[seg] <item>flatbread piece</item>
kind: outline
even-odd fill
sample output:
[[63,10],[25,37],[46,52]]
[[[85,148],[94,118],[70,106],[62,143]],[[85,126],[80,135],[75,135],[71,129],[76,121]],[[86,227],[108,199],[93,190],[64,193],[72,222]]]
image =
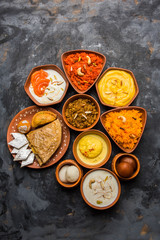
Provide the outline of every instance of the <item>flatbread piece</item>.
[[62,134],[62,128],[59,120],[57,118],[56,120],[42,127],[32,131],[27,134],[27,138],[29,142],[29,144],[32,149],[33,153],[35,153],[35,154],[40,166],[41,166],[46,163],[58,148],[61,142]]

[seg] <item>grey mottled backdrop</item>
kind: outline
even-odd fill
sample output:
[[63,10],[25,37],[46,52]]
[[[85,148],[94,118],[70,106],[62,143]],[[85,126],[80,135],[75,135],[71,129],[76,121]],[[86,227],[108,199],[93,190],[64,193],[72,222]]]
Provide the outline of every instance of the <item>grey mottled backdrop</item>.
[[[93,240],[142,240],[160,240],[160,133],[160,100],[159,96],[160,86],[160,0],[154,0],[76,0],[0,0],[0,106],[1,114],[0,125],[1,129],[0,138],[0,239],[5,240],[46,240],[50,239]],[[135,180],[122,183],[122,192],[119,202],[109,210],[103,211],[97,211],[87,206],[81,197],[79,187],[71,190],[62,188],[55,180],[55,166],[43,170],[21,169],[19,163],[15,163],[7,148],[6,137],[8,125],[14,116],[21,110],[34,104],[24,92],[24,84],[31,69],[35,66],[48,63],[58,65],[62,70],[61,59],[61,54],[69,50],[82,48],[102,52],[107,58],[105,69],[112,66],[130,69],[134,74],[139,85],[140,93],[132,105],[142,106],[147,110],[148,118],[145,130],[139,145],[133,153],[139,158],[141,165],[141,170],[139,175]],[[71,130],[71,139],[70,146],[63,159],[69,158],[73,159],[72,146],[74,139],[79,134]],[[66,99],[76,93],[70,85],[66,96],[62,103],[54,106],[60,113]],[[112,142],[113,149],[111,158],[105,167],[111,169],[111,161],[115,154],[122,151]],[[94,86],[88,93],[97,99],[97,95]],[[96,128],[104,131],[99,121]],[[101,106],[101,113],[109,109]]]

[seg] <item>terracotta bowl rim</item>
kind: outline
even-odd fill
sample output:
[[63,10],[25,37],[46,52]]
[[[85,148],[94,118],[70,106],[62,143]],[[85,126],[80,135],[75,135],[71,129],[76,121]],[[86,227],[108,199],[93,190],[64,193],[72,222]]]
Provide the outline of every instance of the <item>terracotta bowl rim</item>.
[[[67,160],[64,160],[57,165],[55,173],[56,177],[57,180],[59,184],[63,186],[63,187],[70,188],[77,186],[80,182],[83,175],[83,171],[81,167],[78,165],[76,161],[69,159],[65,159]],[[73,183],[64,183],[60,180],[59,175],[59,170],[65,165],[73,165],[77,167],[79,171],[79,177],[77,181]]]
[[[126,153],[131,153],[135,150],[139,143],[144,131],[147,119],[147,112],[145,108],[137,106],[129,106],[125,107],[120,107],[109,110],[101,114],[100,119],[102,125],[106,131],[107,133],[110,137],[115,143],[118,147]],[[111,136],[108,132],[103,122],[103,118],[106,114],[110,112],[114,112],[122,110],[131,110],[129,109],[141,110],[141,111],[144,116],[144,123],[142,127],[142,131],[141,135],[138,140],[133,149],[126,149],[119,145]]]
[[[93,99],[95,98],[91,96],[86,94],[75,94],[77,95],[72,95],[71,97],[67,99],[63,106],[62,111],[62,113],[63,119],[67,126],[72,129],[76,131],[83,132],[81,131],[86,131],[92,128],[98,123],[100,116],[100,107],[96,99]],[[68,123],[68,122],[65,116],[65,111],[67,106],[71,101],[72,103],[72,99],[74,99],[73,101],[78,98],[82,98],[80,97],[84,98],[85,98],[85,97],[90,99],[95,103],[98,113],[97,117],[95,121],[90,127],[81,129],[79,128],[77,128]]]
[[110,105],[105,103],[102,99],[99,92],[98,88],[98,84],[99,82],[106,73],[111,70],[118,70],[125,71],[129,73],[130,73],[130,76],[131,74],[133,78],[136,91],[134,96],[133,97],[130,101],[129,103],[128,103],[124,106],[122,107],[126,107],[128,106],[134,101],[137,96],[139,92],[139,89],[137,81],[132,71],[131,70],[117,67],[110,67],[106,69],[98,79],[96,82],[96,84],[95,84],[98,97],[102,105],[103,104],[105,106],[113,108],[119,108],[118,106]]
[[[89,91],[90,88],[92,88],[99,78],[103,71],[104,67],[106,63],[106,59],[105,55],[104,55],[101,53],[97,51],[88,50],[84,49],[74,49],[76,50],[72,50],[64,52],[61,56],[61,61],[63,69],[68,80],[71,85],[77,93],[82,94],[87,93],[85,92]],[[104,60],[102,68],[98,76],[95,80],[94,82],[87,90],[83,91],[80,90],[74,86],[70,80],[70,79],[65,68],[64,61],[64,56],[67,55],[74,53],[75,52],[82,52],[93,53],[101,56],[103,59]]]
[[[140,164],[139,160],[134,154],[126,153],[120,153],[116,155],[115,155],[112,161],[112,166],[111,164],[112,171],[116,174],[118,178],[124,181],[128,181],[133,179],[139,174],[140,170]],[[134,173],[131,177],[125,178],[119,175],[116,168],[116,164],[120,157],[122,157],[123,156],[129,156],[131,157],[136,161],[137,167]]]
[[[86,203],[86,204],[95,209],[100,210],[105,210],[110,208],[115,205],[118,201],[120,197],[121,191],[121,186],[120,182],[118,178],[114,172],[106,168],[96,168],[94,169],[93,169],[89,171],[83,176],[81,181],[80,188],[81,195],[83,199]],[[118,193],[116,198],[110,205],[103,207],[99,207],[92,204],[86,199],[83,191],[83,183],[87,175],[88,175],[92,172],[97,170],[103,170],[108,172],[114,176],[117,182],[118,186]]]
[[[66,94],[69,86],[69,83],[64,73],[57,65],[51,64],[47,64],[45,65],[41,65],[33,67],[30,72],[28,76],[26,82],[25,80],[24,89],[25,91],[31,100],[37,105],[42,107],[54,105],[59,103],[62,102],[62,101]],[[40,103],[33,97],[29,91],[29,87],[28,84],[30,83],[30,79],[33,72],[39,69],[47,68],[48,67],[50,69],[54,68],[53,70],[57,69],[59,71],[57,71],[62,77],[66,83],[65,91],[64,92],[61,98],[58,100],[54,102],[50,103]]]
[[[74,140],[72,149],[74,157],[79,164],[84,167],[90,169],[94,169],[99,168],[108,162],[110,158],[112,150],[112,146],[110,141],[106,134],[99,130],[95,129],[90,129],[88,130],[83,132],[78,135],[75,140]],[[108,147],[108,153],[104,160],[101,162],[95,165],[89,165],[80,160],[77,154],[76,148],[79,141],[82,137],[88,134],[90,134],[91,133],[95,133],[99,135],[104,138],[104,139],[107,143]]]

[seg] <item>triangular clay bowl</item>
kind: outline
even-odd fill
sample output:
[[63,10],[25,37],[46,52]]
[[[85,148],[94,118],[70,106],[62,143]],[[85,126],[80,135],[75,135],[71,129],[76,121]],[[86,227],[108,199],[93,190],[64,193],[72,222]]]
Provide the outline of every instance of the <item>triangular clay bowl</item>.
[[[52,64],[46,64],[48,65],[43,65],[37,66],[33,68],[28,76],[28,77],[25,83],[24,88],[27,94],[34,103],[39,106],[48,106],[60,103],[63,99],[66,94],[69,84],[67,79],[65,75],[61,69],[57,66]],[[66,83],[66,86],[63,94],[60,99],[54,102],[48,103],[42,103],[38,102],[30,92],[29,89],[31,81],[31,77],[34,72],[37,71],[42,70],[40,69],[47,70],[53,70],[59,73],[62,77]]]
[[[100,120],[104,128],[107,132],[111,138],[116,144],[120,149],[127,153],[130,153],[134,151],[138,145],[143,133],[146,123],[147,117],[147,113],[145,109],[141,107],[134,106],[131,106],[127,107],[123,107],[110,110],[105,112],[100,116]],[[137,142],[132,149],[126,148],[125,148],[116,142],[113,138],[109,133],[105,126],[105,118],[106,114],[108,114],[110,112],[118,112],[122,110],[137,110],[142,113],[142,127],[141,134]]]
[[119,68],[115,67],[111,67],[107,69],[106,69],[97,81],[95,87],[96,85],[96,88],[97,94],[101,103],[102,104],[109,107],[116,108],[118,107],[114,105],[112,105],[106,104],[102,99],[100,93],[98,89],[98,84],[103,77],[108,71],[113,70],[117,70],[124,71],[128,73],[132,76],[134,83],[135,89],[135,93],[134,95],[126,105],[122,107],[126,107],[128,106],[134,101],[137,96],[139,92],[139,88],[135,77],[132,71],[131,71],[127,69]]
[[[101,74],[106,62],[106,57],[102,54],[98,52],[94,51],[87,50],[81,49],[76,50],[68,51],[62,54],[61,59],[62,65],[66,76],[69,82],[76,92],[82,94],[87,92],[96,82]],[[79,53],[80,53],[83,52],[90,54],[95,54],[102,58],[103,59],[103,63],[102,68],[99,74],[95,80],[94,81],[92,85],[90,85],[90,87],[83,91],[77,88],[76,85],[73,84],[68,73],[67,72],[64,60],[65,60],[67,56],[72,54]]]

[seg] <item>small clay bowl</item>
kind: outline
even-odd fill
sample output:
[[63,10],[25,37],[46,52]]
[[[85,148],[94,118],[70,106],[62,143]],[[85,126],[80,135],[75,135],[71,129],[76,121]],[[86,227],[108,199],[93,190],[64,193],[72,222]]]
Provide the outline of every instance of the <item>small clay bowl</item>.
[[[93,169],[87,172],[83,177],[81,182],[80,189],[82,197],[86,203],[87,204],[91,207],[98,210],[104,210],[110,208],[116,204],[120,197],[121,191],[121,185],[118,178],[111,170],[104,168],[95,168],[97,169]],[[87,176],[94,171],[98,171],[96,170],[103,170],[110,173],[112,175],[113,175],[117,182],[118,186],[118,193],[116,199],[110,204],[106,206],[102,207],[96,206],[89,202],[85,196],[83,189],[83,187],[84,181]]]
[[[83,175],[83,171],[79,165],[73,160],[66,159],[68,160],[65,160],[59,163],[56,169],[55,176],[56,174],[56,178],[60,185],[64,186],[62,187],[71,188],[77,186],[80,182],[81,179]],[[65,183],[60,180],[59,176],[59,172],[62,167],[66,165],[73,165],[77,167],[79,171],[79,177],[77,181],[73,183]]]
[[[67,126],[76,131],[85,131],[94,127],[97,123],[99,119],[100,115],[100,107],[98,103],[94,98],[89,95],[85,94],[77,94],[72,96],[68,99],[66,99],[68,100],[64,103],[62,111],[62,115],[64,120],[67,125]],[[96,107],[97,111],[98,112],[97,117],[94,123],[90,126],[86,128],[82,128],[84,129],[77,128],[73,126],[68,122],[66,117],[65,115],[66,109],[69,103],[73,102],[75,100],[80,99],[78,98],[88,99],[94,103]]]
[[[138,174],[140,170],[140,163],[138,159],[135,155],[126,153],[120,153],[118,154],[113,158],[111,166],[113,172],[117,175],[119,179],[126,181],[130,180],[136,177]],[[123,158],[124,156],[131,157],[135,160],[136,164],[136,169],[135,169],[133,174],[131,177],[125,178],[127,177],[122,177],[117,171],[117,165],[121,160],[122,156]]]
[[[96,82],[100,75],[101,74],[106,62],[106,57],[102,54],[98,52],[88,50],[78,49],[80,50],[76,50],[68,51],[62,54],[61,59],[62,64],[63,68],[68,80],[76,92],[81,93],[81,94],[87,92]],[[79,53],[80,53],[83,52],[90,54],[95,54],[102,58],[103,60],[103,65],[101,70],[99,74],[91,86],[86,90],[82,91],[77,88],[72,82],[70,79],[70,77],[67,72],[64,60],[65,60],[67,56],[72,54]]]
[[134,82],[135,88],[135,93],[133,97],[130,101],[130,102],[123,106],[124,107],[128,106],[133,102],[137,95],[138,95],[139,91],[138,85],[135,77],[132,71],[131,71],[127,69],[113,67],[109,67],[111,68],[106,69],[100,77],[96,83],[96,90],[100,101],[103,105],[114,108],[117,108],[118,106],[106,104],[102,99],[98,89],[98,84],[102,78],[108,71],[113,70],[119,70],[124,71],[128,73],[132,76]]
[[[91,169],[100,167],[104,165],[109,159],[112,151],[112,148],[111,143],[108,137],[102,132],[98,130],[92,129],[87,131],[86,131],[79,134],[75,140],[73,144],[73,154],[78,163],[84,167],[87,168]],[[94,165],[90,165],[86,163],[80,159],[77,153],[77,145],[81,138],[89,134],[93,134],[98,135],[104,139],[104,140],[107,144],[108,148],[108,152],[106,156],[102,162],[101,160],[101,162]]]
[[[63,99],[67,91],[69,84],[67,79],[65,75],[61,69],[57,66],[52,64],[47,64],[49,65],[43,65],[35,67],[32,69],[25,83],[24,88],[27,94],[34,103],[39,106],[48,106],[56,104],[61,102]],[[29,90],[29,87],[31,82],[31,78],[32,74],[36,71],[39,71],[40,69],[47,70],[53,70],[59,73],[62,77],[66,83],[66,86],[63,94],[59,100],[54,102],[48,103],[39,103],[32,95]]]
[[[134,151],[138,145],[143,133],[146,123],[147,117],[147,113],[145,109],[141,107],[133,106],[128,106],[130,107],[125,107],[113,109],[105,112],[101,115],[100,120],[103,126],[109,135],[112,139],[117,145],[120,149],[127,153],[130,153]],[[118,144],[108,132],[108,131],[105,126],[105,118],[106,114],[108,114],[110,112],[118,112],[122,110],[138,110],[141,114],[142,112],[142,128],[141,135],[138,140],[137,142],[132,149],[122,147],[122,146]]]

